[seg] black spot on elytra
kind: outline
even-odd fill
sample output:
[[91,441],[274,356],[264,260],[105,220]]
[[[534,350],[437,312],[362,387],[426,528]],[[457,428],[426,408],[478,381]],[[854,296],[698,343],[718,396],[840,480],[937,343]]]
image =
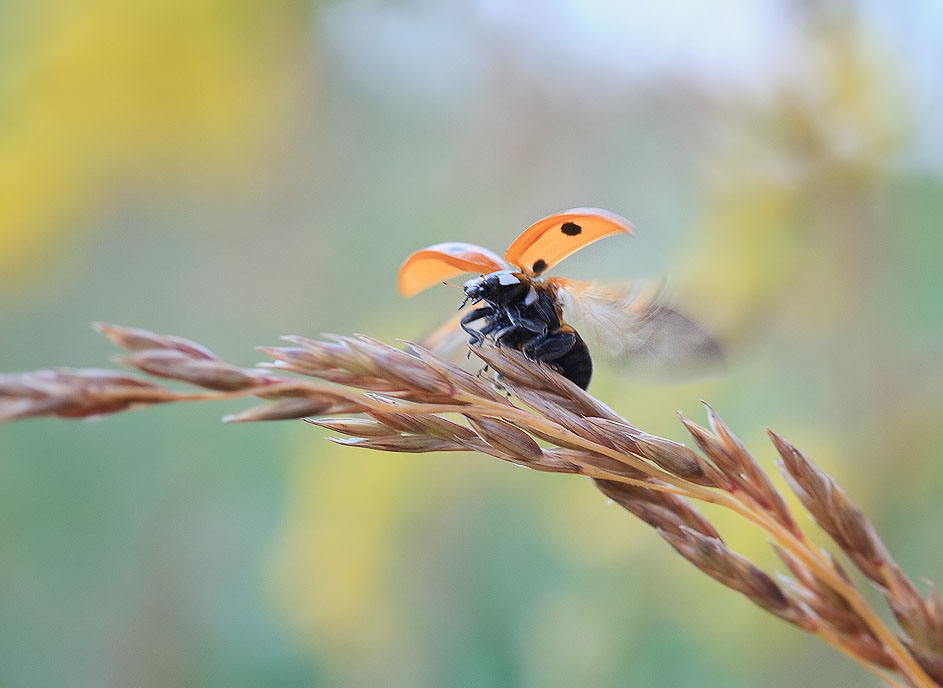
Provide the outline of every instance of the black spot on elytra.
[[545,270],[548,264],[543,259],[539,259],[534,263],[532,267],[532,271],[536,274],[538,274]]
[[572,222],[566,222],[561,225],[561,230],[564,235],[571,236],[575,236],[579,235],[582,231],[581,226]]

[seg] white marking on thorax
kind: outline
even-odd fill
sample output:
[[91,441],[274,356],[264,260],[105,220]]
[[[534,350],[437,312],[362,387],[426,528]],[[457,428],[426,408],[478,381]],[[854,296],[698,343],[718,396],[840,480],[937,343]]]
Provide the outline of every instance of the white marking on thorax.
[[533,305],[538,299],[538,294],[536,289],[531,285],[529,291],[523,303],[528,306]]
[[503,271],[497,271],[491,274],[497,276],[500,285],[506,285],[519,284],[520,280],[509,270],[505,270]]

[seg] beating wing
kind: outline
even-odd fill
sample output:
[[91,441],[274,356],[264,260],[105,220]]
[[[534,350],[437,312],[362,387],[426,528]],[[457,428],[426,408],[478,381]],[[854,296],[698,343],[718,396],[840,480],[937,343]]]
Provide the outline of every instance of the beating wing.
[[399,269],[397,284],[400,294],[405,297],[409,297],[423,290],[458,274],[469,273],[487,274],[495,271],[508,269],[509,265],[497,255],[485,248],[464,242],[446,242],[427,247],[408,256]]
[[663,380],[678,380],[718,373],[723,369],[723,353],[717,342],[699,326],[663,303],[658,286],[648,282],[637,282],[601,285],[552,277],[546,282],[553,287],[565,321],[580,333],[594,354],[601,353],[635,376]]
[[627,220],[614,213],[599,208],[575,208],[540,219],[518,236],[505,253],[505,259],[530,277],[537,276],[578,250],[604,237],[619,233],[624,233],[634,236],[634,226]]

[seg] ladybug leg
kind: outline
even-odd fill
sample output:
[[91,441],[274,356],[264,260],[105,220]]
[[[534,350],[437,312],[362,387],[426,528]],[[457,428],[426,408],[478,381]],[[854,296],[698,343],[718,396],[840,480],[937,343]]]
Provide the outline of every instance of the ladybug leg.
[[[463,330],[471,336],[470,343],[474,345],[479,345],[485,340],[482,332],[469,326],[473,322],[477,320],[495,315],[495,309],[489,306],[485,306],[471,311],[464,316],[460,321],[460,325]],[[485,328],[489,327],[494,323],[487,323]]]
[[501,328],[505,321],[498,320],[497,318],[491,318],[487,324],[479,330],[480,334],[487,336],[490,335]]
[[530,332],[536,333],[537,335],[542,336],[546,335],[548,329],[546,324],[538,320],[532,319],[527,319],[521,318],[516,324]]
[[522,317],[516,307],[505,308],[505,313],[509,321],[514,325],[521,329],[541,335],[546,334],[548,330],[547,324],[538,319]]
[[493,340],[496,346],[500,348],[503,343],[505,343],[504,340],[514,334],[518,333],[521,329],[516,325],[512,324],[504,327],[498,331],[493,336]]
[[577,335],[571,332],[557,332],[557,333],[536,337],[522,346],[522,351],[526,354],[541,362],[552,361],[570,352],[577,343]]
[[547,332],[547,325],[540,320],[521,317],[517,308],[507,307],[502,310],[504,318],[499,323],[504,327],[492,336],[497,345],[506,344],[512,346],[519,346],[521,342],[526,342],[533,339],[534,334],[541,336]]

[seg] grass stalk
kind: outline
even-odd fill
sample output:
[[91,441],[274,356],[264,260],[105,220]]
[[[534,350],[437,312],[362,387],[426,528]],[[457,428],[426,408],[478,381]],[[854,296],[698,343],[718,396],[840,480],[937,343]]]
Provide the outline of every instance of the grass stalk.
[[[305,419],[349,437],[337,443],[394,452],[474,451],[537,470],[590,477],[602,492],[649,525],[679,553],[699,569],[752,601],[758,606],[831,645],[889,685],[919,688],[943,687],[943,603],[933,589],[925,600],[895,563],[868,520],[835,481],[783,438],[768,432],[781,458],[780,473],[808,512],[846,556],[883,593],[900,627],[891,630],[831,556],[811,544],[771,479],[713,409],[707,406],[708,428],[681,418],[698,451],[639,429],[561,376],[513,351],[485,346],[471,349],[497,376],[494,384],[412,344],[405,352],[367,337],[285,338],[293,346],[260,348],[272,361],[247,369],[227,364],[206,348],[182,338],[110,325],[97,325],[100,332],[130,353],[117,361],[152,376],[201,388],[195,393],[115,371],[59,369],[0,376],[0,421],[46,416],[77,418],[99,416],[163,403],[255,397],[265,402],[223,419],[229,422]],[[727,508],[765,532],[791,575],[780,575],[781,584],[746,558],[730,549],[707,519],[691,503],[701,501]]]

